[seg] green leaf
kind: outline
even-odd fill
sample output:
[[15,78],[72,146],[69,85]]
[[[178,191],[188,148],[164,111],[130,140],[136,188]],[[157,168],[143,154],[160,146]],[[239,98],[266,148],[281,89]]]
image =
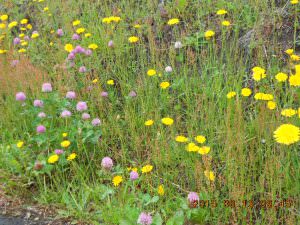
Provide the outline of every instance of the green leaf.
[[183,211],[179,210],[181,211],[176,212],[174,216],[169,219],[166,224],[167,225],[183,225],[184,223],[184,215]]
[[163,223],[163,221],[160,214],[157,212],[153,218],[153,225],[162,225]]

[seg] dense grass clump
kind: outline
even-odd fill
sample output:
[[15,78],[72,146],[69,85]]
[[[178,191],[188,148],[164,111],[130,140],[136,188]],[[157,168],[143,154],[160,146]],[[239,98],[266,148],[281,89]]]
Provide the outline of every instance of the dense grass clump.
[[88,1],[80,0],[50,1],[38,0],[16,1],[2,0],[0,4],[0,135],[0,158],[1,184],[8,194],[25,197],[42,205],[54,205],[58,215],[88,224],[296,224],[299,219],[300,162],[299,158],[300,136],[300,46],[299,5],[297,0],[287,1],[268,0],[228,1],[219,0],[199,1],[180,0],[176,1]]

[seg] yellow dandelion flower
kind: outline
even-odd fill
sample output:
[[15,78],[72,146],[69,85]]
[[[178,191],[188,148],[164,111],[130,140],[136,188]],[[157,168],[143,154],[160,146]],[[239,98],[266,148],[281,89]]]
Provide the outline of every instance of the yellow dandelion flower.
[[298,142],[300,139],[300,128],[291,124],[283,124],[277,128],[274,132],[274,137],[277,143],[288,145]]
[[123,180],[122,176],[117,175],[119,176],[114,176],[112,181],[114,186],[116,186],[116,187],[120,185],[120,184]]
[[287,117],[291,117],[297,114],[297,111],[291,108],[286,108],[288,109],[284,109],[281,111],[281,115]]
[[299,61],[300,60],[300,56],[294,54],[290,56],[290,59],[293,61]]
[[98,48],[98,45],[94,43],[93,43],[89,45],[88,48],[93,49],[94,50]]
[[163,185],[159,185],[157,191],[160,196],[163,196],[165,192],[164,189]]
[[109,85],[114,85],[115,84],[114,80],[110,79],[112,80],[108,80],[107,83]]
[[139,38],[136,36],[132,36],[128,38],[128,41],[131,43],[135,43],[139,41]]
[[63,138],[64,137],[67,137],[69,135],[67,134],[69,133],[66,132],[62,133]]
[[161,88],[164,89],[168,88],[170,85],[170,83],[168,82],[161,82],[160,85]]
[[225,9],[222,9],[218,10],[216,14],[219,15],[223,15],[227,14],[227,11]]
[[186,151],[191,152],[198,152],[200,149],[201,148],[194,143],[192,141],[190,144],[189,142],[186,146]]
[[135,23],[134,28],[138,29],[142,27],[141,26],[140,24],[136,24]]
[[198,151],[199,154],[204,155],[209,153],[210,151],[210,147],[206,146],[202,146],[204,147],[200,147]]
[[167,23],[169,25],[171,25],[169,26],[175,25],[179,23],[179,19],[175,18],[170,19]]
[[6,21],[8,19],[8,15],[4,14],[5,15],[1,15],[0,18],[1,21]]
[[67,161],[71,161],[75,159],[77,156],[77,154],[75,153],[70,154],[67,158]]
[[288,76],[286,73],[279,72],[281,73],[278,73],[275,77],[278,82],[283,82],[287,80]]
[[30,30],[32,29],[32,25],[30,24],[29,24],[25,27]]
[[267,104],[267,108],[271,110],[274,110],[276,107],[276,102],[272,101],[268,101]]
[[211,181],[214,181],[215,180],[215,176],[213,171],[205,170],[204,173],[205,177]]
[[252,76],[255,81],[259,81],[264,78],[266,77],[265,69],[264,69],[260,67],[255,67],[253,68],[252,69],[253,74]]
[[48,162],[49,164],[53,164],[57,162],[59,160],[59,156],[56,154],[53,155],[48,158]]
[[177,137],[176,135],[175,141],[178,142],[183,143],[188,142],[188,138],[184,136],[180,135],[178,135]]
[[242,96],[247,97],[251,95],[252,94],[252,90],[249,88],[243,88],[241,91]]
[[208,40],[215,36],[215,32],[211,30],[207,30],[209,31],[206,31],[204,35],[207,40]]
[[141,171],[142,169],[142,173],[148,173],[152,171],[153,167],[154,166],[147,164],[149,165],[144,165],[146,166],[142,167]]
[[87,38],[92,36],[92,34],[90,33],[86,33],[84,36]]
[[19,148],[22,148],[24,144],[24,142],[23,141],[19,141],[17,144],[18,149]]
[[145,121],[144,125],[145,123],[145,126],[150,126],[154,124],[154,121],[152,120],[149,120]]
[[23,25],[24,25],[28,23],[28,19],[23,19],[19,22]]
[[294,51],[293,49],[287,49],[285,52],[286,54],[291,55],[295,52]]
[[198,143],[202,144],[206,141],[206,137],[202,135],[199,135],[195,137],[195,139]]
[[222,25],[227,27],[228,26],[232,25],[231,24],[230,21],[226,20],[224,20],[223,22],[222,20]]
[[94,79],[92,82],[93,84],[94,82],[94,84],[98,82],[98,79]]
[[70,146],[71,142],[67,140],[65,140],[61,142],[61,147],[62,147],[66,148]]
[[174,122],[175,121],[171,118],[167,117],[163,118],[162,117],[161,121],[163,124],[169,126],[173,124]]
[[22,48],[17,51],[20,53],[25,53],[27,50],[24,48]]
[[49,11],[49,7],[44,7],[43,11],[45,12]]
[[31,35],[31,38],[34,39],[38,37],[39,37],[39,33],[35,32]]
[[0,29],[5,29],[6,28],[6,24],[4,23],[0,23]]
[[72,25],[75,26],[79,25],[81,22],[80,20],[76,20],[72,22]]
[[73,45],[71,44],[66,44],[64,48],[67,52],[71,52],[73,49]]
[[229,100],[230,99],[236,96],[237,93],[233,91],[229,92],[228,92],[226,96]]
[[10,29],[18,25],[18,22],[16,21],[14,21],[8,24],[8,28],[10,28]]
[[296,87],[300,86],[300,75],[292,75],[291,77],[290,75],[289,82],[291,86],[296,86],[298,86]]
[[148,77],[149,76],[153,76],[156,75],[156,71],[153,69],[149,69],[147,72]]
[[293,5],[300,3],[299,2],[299,0],[292,0],[289,2]]
[[85,32],[85,28],[78,28],[77,30],[76,28],[76,32],[77,34],[81,34]]

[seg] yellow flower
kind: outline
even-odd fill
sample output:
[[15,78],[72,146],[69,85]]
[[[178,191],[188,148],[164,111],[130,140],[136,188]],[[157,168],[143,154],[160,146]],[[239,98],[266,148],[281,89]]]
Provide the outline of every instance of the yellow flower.
[[107,83],[109,85],[114,85],[114,80],[108,80]]
[[26,49],[24,48],[22,48],[17,51],[20,53],[25,53],[26,51]]
[[94,50],[98,48],[98,45],[93,43],[94,44],[91,44],[87,47]]
[[300,106],[298,109],[298,116],[300,119]]
[[8,19],[8,15],[4,14],[5,15],[1,15],[0,18],[1,21],[6,21]]
[[268,101],[267,103],[267,107],[271,110],[275,109],[276,107],[276,102],[272,101]]
[[232,97],[236,96],[236,92],[232,91],[226,94],[228,95],[226,97],[229,99],[234,98]]
[[119,186],[119,185],[123,180],[122,176],[118,176],[120,175],[113,177],[113,180],[112,181],[114,186],[117,186],[115,187]]
[[143,167],[142,168],[142,173],[148,173],[152,171],[153,167],[154,166],[147,164],[149,165],[147,165]]
[[139,38],[136,36],[132,36],[128,38],[128,41],[131,43],[135,43],[139,41]]
[[18,37],[22,38],[26,35],[23,33],[22,33],[18,35],[20,36]]
[[90,33],[86,33],[85,36],[87,38],[93,35]]
[[94,84],[98,82],[98,79],[94,79],[92,82],[93,84],[94,82]]
[[27,46],[28,44],[29,43],[25,41],[21,41],[21,46]]
[[30,24],[29,24],[25,27],[30,30],[32,29],[32,25]]
[[66,148],[70,146],[71,142],[67,140],[61,142],[61,147],[62,147]]
[[260,93],[256,93],[254,97],[255,100],[263,100],[268,101],[273,100],[274,97],[272,96],[274,95],[262,93],[258,92]]
[[175,25],[179,23],[179,19],[175,18],[170,19],[167,23],[169,25]]
[[254,80],[256,81],[260,81],[262,79],[266,77],[265,69],[264,69],[260,67],[254,67],[252,70],[253,74],[253,76],[252,74]]
[[65,132],[63,133],[62,134],[63,137],[67,137],[68,135],[69,134]]
[[218,15],[222,15],[227,14],[227,11],[225,9],[222,9],[218,10],[216,14]]
[[204,155],[209,153],[210,151],[210,147],[206,146],[202,146],[204,147],[200,147],[198,151],[199,154]]
[[170,83],[168,82],[161,82],[160,85],[161,88],[164,89],[168,88],[170,85]]
[[54,44],[55,43],[51,42],[50,41],[49,46],[53,46]]
[[190,142],[192,143],[188,143],[186,146],[186,150],[189,152],[196,152],[200,150],[200,147],[195,144],[196,143]]
[[173,124],[174,122],[175,121],[171,118],[167,117],[166,118],[162,118],[161,121],[163,124],[169,126]]
[[156,71],[153,69],[149,69],[147,72],[148,77],[149,76],[153,76],[156,75]]
[[287,117],[291,117],[297,114],[297,111],[291,108],[287,108],[289,109],[284,109],[281,111],[281,115]]
[[5,29],[6,28],[6,24],[4,23],[0,23],[0,29]]
[[78,28],[77,30],[76,28],[76,33],[79,34],[84,33],[85,32],[85,28]]
[[288,76],[287,74],[281,72],[279,73],[275,76],[275,77],[278,82],[283,82],[287,80]]
[[0,49],[0,54],[4,54],[7,53],[7,50]]
[[159,185],[157,191],[160,196],[163,196],[165,192],[164,189],[163,185]]
[[287,49],[285,52],[286,54],[291,55],[293,54],[294,50],[292,49]]
[[18,149],[19,148],[22,148],[24,144],[24,142],[23,141],[19,141],[17,144]]
[[75,26],[79,25],[81,23],[80,20],[76,20],[72,22],[72,25]]
[[67,158],[67,161],[71,161],[75,159],[77,156],[77,154],[75,153],[70,154]]
[[141,26],[140,24],[136,24],[135,23],[134,28],[138,29],[142,27]]
[[14,21],[8,24],[8,28],[10,28],[10,29],[18,25],[18,22],[16,21]]
[[39,35],[38,33],[33,33],[31,36],[32,39],[34,39],[40,36]]
[[274,137],[277,143],[288,145],[298,142],[300,139],[300,128],[291,124],[284,124],[280,126],[274,132]]
[[184,143],[188,141],[188,138],[184,136],[180,135],[178,136],[176,136],[175,141],[177,142]]
[[207,40],[208,40],[213,37],[215,36],[215,32],[211,30],[207,30],[209,31],[206,31],[204,35]]
[[204,174],[207,178],[208,179],[212,181],[213,181],[215,180],[215,176],[213,171],[210,171],[206,170],[205,169]]
[[291,0],[290,3],[294,5],[294,4],[298,4],[299,2],[299,0]]
[[243,88],[241,91],[242,96],[247,97],[251,95],[252,94],[252,90],[249,88]]
[[289,82],[292,87],[293,86],[300,86],[300,75],[292,75],[291,77],[290,75]]
[[49,8],[48,7],[44,7],[43,11],[45,12],[49,10]]
[[294,61],[299,61],[300,60],[300,56],[294,54],[290,56],[291,60]]
[[28,19],[23,19],[19,22],[22,24],[23,24],[23,25],[28,23]]
[[73,49],[73,45],[71,44],[66,44],[64,48],[67,52],[71,52]]
[[48,158],[48,162],[49,164],[53,164],[57,162],[59,160],[59,156],[56,154],[53,155]]
[[222,21],[222,25],[225,26],[230,26],[231,25],[230,21],[226,20],[224,21]]
[[145,121],[144,125],[145,123],[145,126],[149,126],[153,125],[154,121],[152,120],[149,120]]
[[195,137],[195,140],[199,143],[203,144],[206,140],[205,136],[201,135],[199,135]]

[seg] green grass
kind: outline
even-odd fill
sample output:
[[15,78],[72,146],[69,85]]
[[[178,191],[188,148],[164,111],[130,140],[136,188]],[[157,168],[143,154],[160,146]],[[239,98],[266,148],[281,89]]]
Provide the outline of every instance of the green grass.
[[[300,181],[299,142],[289,146],[277,144],[272,134],[280,124],[291,123],[299,127],[300,121],[298,114],[289,118],[280,115],[282,109],[289,108],[299,109],[300,88],[290,86],[288,81],[283,84],[276,82],[275,75],[279,72],[290,74],[296,62],[292,62],[284,52],[288,47],[299,53],[299,6],[281,1],[224,1],[220,0],[198,1],[165,1],[163,13],[157,1],[87,1],[57,0],[41,2],[4,0],[0,4],[0,14],[9,14],[9,22],[28,18],[33,27],[29,34],[36,29],[41,36],[29,42],[24,58],[12,44],[14,38],[20,33],[18,29],[6,30],[7,35],[0,44],[0,49],[13,49],[10,53],[0,55],[0,63],[3,74],[9,74],[14,70],[9,64],[12,59],[28,60],[47,75],[40,83],[51,82],[54,89],[53,93],[40,93],[41,86],[26,87],[23,80],[11,84],[12,88],[0,91],[0,129],[1,133],[0,168],[5,172],[1,179],[10,194],[24,196],[41,204],[57,206],[59,216],[94,224],[135,224],[141,211],[151,212],[155,224],[296,224],[299,219],[299,202],[295,201],[292,207],[258,208],[265,200],[280,201],[288,198],[299,199]],[[67,42],[87,48],[89,44],[96,43],[98,47],[91,56],[77,55],[74,68],[62,69],[68,54],[63,48]],[[176,135],[184,135],[192,141],[195,136],[204,135],[208,141],[204,144],[212,148],[206,155],[185,151],[186,145],[175,141]],[[76,112],[75,105],[79,100],[86,101],[92,118],[99,117],[103,123],[99,128],[92,127],[90,122],[83,122],[80,113]],[[67,132],[71,145],[56,164],[50,166],[46,159],[61,145],[63,132]],[[189,208],[186,198],[190,191],[197,192],[202,200],[217,201],[217,207]],[[81,26],[93,35],[78,41],[71,40],[74,29],[71,22],[77,19],[81,20]],[[277,105],[276,110],[268,110],[265,101],[256,101],[253,95],[258,92],[271,93]],[[266,69],[267,77],[259,82],[253,81],[251,69],[256,65]],[[45,120],[36,116],[42,110],[32,107],[33,99],[43,99],[45,106],[43,110],[48,116]],[[101,161],[106,155],[114,160],[113,171],[105,172],[101,167]],[[15,101],[16,91],[23,91],[27,94],[26,107]],[[127,167],[138,167],[139,179],[134,182],[130,181]],[[121,21],[115,25],[102,23],[102,19],[112,15],[121,17]],[[68,90],[75,90],[78,99],[69,103],[64,97]],[[59,118],[60,112],[67,107],[73,114],[70,119]],[[113,186],[112,178],[116,175],[123,175],[123,181],[118,188]],[[250,87],[254,94],[245,98],[240,94],[242,87]],[[175,119],[173,126],[166,126],[161,123],[163,116]],[[142,174],[140,168],[149,163],[155,168],[148,174]],[[204,32],[209,29],[217,33],[211,40],[204,39]],[[35,129],[40,123],[47,127],[46,133],[37,135]],[[212,170],[216,176],[214,181],[207,180],[204,170]],[[180,18],[179,25],[168,26],[167,21],[171,18]],[[224,200],[236,200],[237,207],[224,206]],[[229,12],[226,16],[216,16],[216,10],[224,8]],[[163,90],[158,85],[163,81],[170,81],[171,87]],[[64,36],[59,38],[50,30],[64,29]],[[242,206],[243,200],[252,201],[256,204],[252,208]],[[129,36],[137,36],[141,39],[135,44],[128,43]],[[77,152],[77,158],[70,162],[65,159],[72,152]],[[164,185],[165,194],[159,197],[157,189],[160,184]],[[155,69],[158,75],[151,77],[147,76],[147,69]],[[229,91],[237,91],[237,96],[231,99],[225,98]],[[38,171],[33,168],[37,160],[43,164],[43,169]],[[89,70],[86,74],[79,74],[78,68],[83,65]],[[221,27],[224,18],[233,24],[229,27]],[[180,49],[173,48],[176,41],[181,41],[184,47]],[[155,120],[153,126],[145,126],[144,122],[149,119]],[[168,74],[163,70],[168,65],[172,66],[173,72]],[[19,140],[25,141],[22,149],[15,146]],[[128,93],[133,90],[138,94],[135,98],[129,97]],[[107,46],[109,40],[114,40],[114,49]],[[106,83],[110,78],[116,82],[112,87]],[[102,91],[110,93],[107,98],[99,96]],[[143,25],[138,30],[132,26],[137,23]],[[248,40],[245,36],[248,32],[252,34]],[[47,5],[50,11],[42,12]],[[92,83],[95,78],[99,80],[96,84]]]

